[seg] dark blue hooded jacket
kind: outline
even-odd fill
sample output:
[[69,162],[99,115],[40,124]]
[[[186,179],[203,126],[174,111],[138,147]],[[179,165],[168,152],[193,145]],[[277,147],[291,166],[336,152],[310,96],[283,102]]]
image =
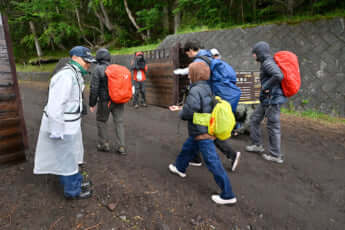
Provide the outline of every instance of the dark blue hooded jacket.
[[[262,41],[255,44],[252,51],[253,54],[256,54],[257,60],[261,64],[260,71],[261,90],[260,95],[260,100],[261,104],[265,105],[276,104],[281,104],[286,103],[287,99],[284,95],[281,86],[281,81],[284,77],[280,69],[274,60],[270,53],[270,48],[268,43]],[[269,93],[265,93],[266,90],[269,90]]]

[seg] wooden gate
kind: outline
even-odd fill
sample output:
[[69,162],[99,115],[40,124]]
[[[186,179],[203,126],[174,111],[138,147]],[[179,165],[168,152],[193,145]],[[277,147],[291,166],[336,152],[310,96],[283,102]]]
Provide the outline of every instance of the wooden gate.
[[25,160],[25,149],[28,147],[26,129],[24,121],[21,100],[18,85],[13,55],[10,39],[7,17],[0,14],[0,164],[7,163],[11,161]]

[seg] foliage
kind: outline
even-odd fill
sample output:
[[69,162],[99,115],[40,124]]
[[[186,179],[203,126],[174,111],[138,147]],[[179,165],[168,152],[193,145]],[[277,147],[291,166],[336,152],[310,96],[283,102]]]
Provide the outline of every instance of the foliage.
[[[341,0],[253,0],[249,1],[241,0],[167,0],[163,1],[151,0],[127,0],[128,6],[126,10],[123,0],[0,0],[0,10],[8,15],[12,40],[13,40],[15,56],[19,59],[28,59],[35,54],[35,36],[29,26],[29,22],[34,25],[39,44],[45,53],[50,50],[67,50],[73,46],[78,44],[90,47],[94,50],[100,47],[107,47],[114,50],[123,47],[128,47],[157,42],[168,34],[173,33],[175,28],[180,33],[193,31],[235,27],[241,25],[249,26],[262,23],[281,21],[288,21],[292,23],[306,18],[321,17],[328,15],[345,15],[345,1]],[[130,11],[137,26],[130,20],[127,10]],[[176,24],[176,19],[180,18],[180,23]]]

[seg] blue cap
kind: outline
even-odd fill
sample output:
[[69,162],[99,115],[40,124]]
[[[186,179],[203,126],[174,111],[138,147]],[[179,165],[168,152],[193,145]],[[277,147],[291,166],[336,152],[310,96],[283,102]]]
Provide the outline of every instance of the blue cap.
[[91,54],[90,48],[89,50],[88,48],[81,46],[76,46],[72,48],[69,53],[71,57],[73,56],[77,56],[83,58],[84,61],[91,63],[95,63],[96,61],[96,60]]

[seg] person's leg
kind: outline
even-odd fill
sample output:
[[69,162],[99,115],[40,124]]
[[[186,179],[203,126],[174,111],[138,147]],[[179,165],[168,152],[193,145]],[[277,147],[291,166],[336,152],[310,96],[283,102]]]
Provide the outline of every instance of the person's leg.
[[108,140],[108,133],[107,126],[106,122],[108,121],[110,110],[109,112],[108,102],[98,102],[96,115],[97,127],[98,139],[98,143],[97,148],[102,151],[110,151],[110,146]]
[[229,142],[229,139],[223,141],[218,139],[217,138],[214,142],[215,146],[228,158],[231,159],[235,159],[236,155],[236,153],[231,146]]
[[281,141],[280,120],[280,105],[271,105],[268,110],[267,113],[267,127],[269,138],[269,145],[270,143],[269,149],[269,153],[273,156],[280,159],[278,159],[279,163],[283,163],[283,154],[282,154],[280,149]]
[[140,86],[139,82],[135,81],[134,80],[135,91],[133,100],[133,104],[135,108],[138,108],[139,100],[139,94]]
[[220,197],[223,199],[230,199],[235,198],[230,181],[228,177],[216,152],[215,146],[214,145],[213,140],[199,140],[198,143],[199,148],[203,156],[206,165],[210,172],[212,173],[217,184],[221,190],[222,191]]
[[145,87],[145,83],[144,82],[140,82],[141,84],[140,91],[142,99],[142,102],[143,106],[146,106],[146,100]]
[[241,153],[239,152],[235,152],[231,146],[229,140],[230,139],[228,139],[224,141],[217,139],[214,142],[215,145],[227,158],[226,162],[224,163],[225,167],[231,170],[231,171],[235,171],[238,165]]
[[76,173],[76,174],[68,176],[59,176],[61,184],[63,185],[64,191],[64,196],[67,198],[74,198],[79,196],[81,192],[82,175],[80,173]]
[[111,110],[115,126],[116,142],[119,147],[118,150],[120,153],[124,153],[125,147],[125,137],[124,122],[123,118],[124,114],[124,104],[118,104],[112,103],[111,106]]
[[198,151],[199,151],[197,143],[194,139],[193,137],[189,137],[185,142],[183,145],[182,149],[177,158],[175,164],[176,167],[180,172],[185,173],[190,161],[197,155]]
[[262,142],[261,133],[261,126],[260,128],[261,123],[265,116],[266,107],[265,107],[260,104],[259,104],[251,117],[250,126],[250,137],[252,144],[247,146],[246,147],[246,151],[253,152],[263,152],[264,150]]

